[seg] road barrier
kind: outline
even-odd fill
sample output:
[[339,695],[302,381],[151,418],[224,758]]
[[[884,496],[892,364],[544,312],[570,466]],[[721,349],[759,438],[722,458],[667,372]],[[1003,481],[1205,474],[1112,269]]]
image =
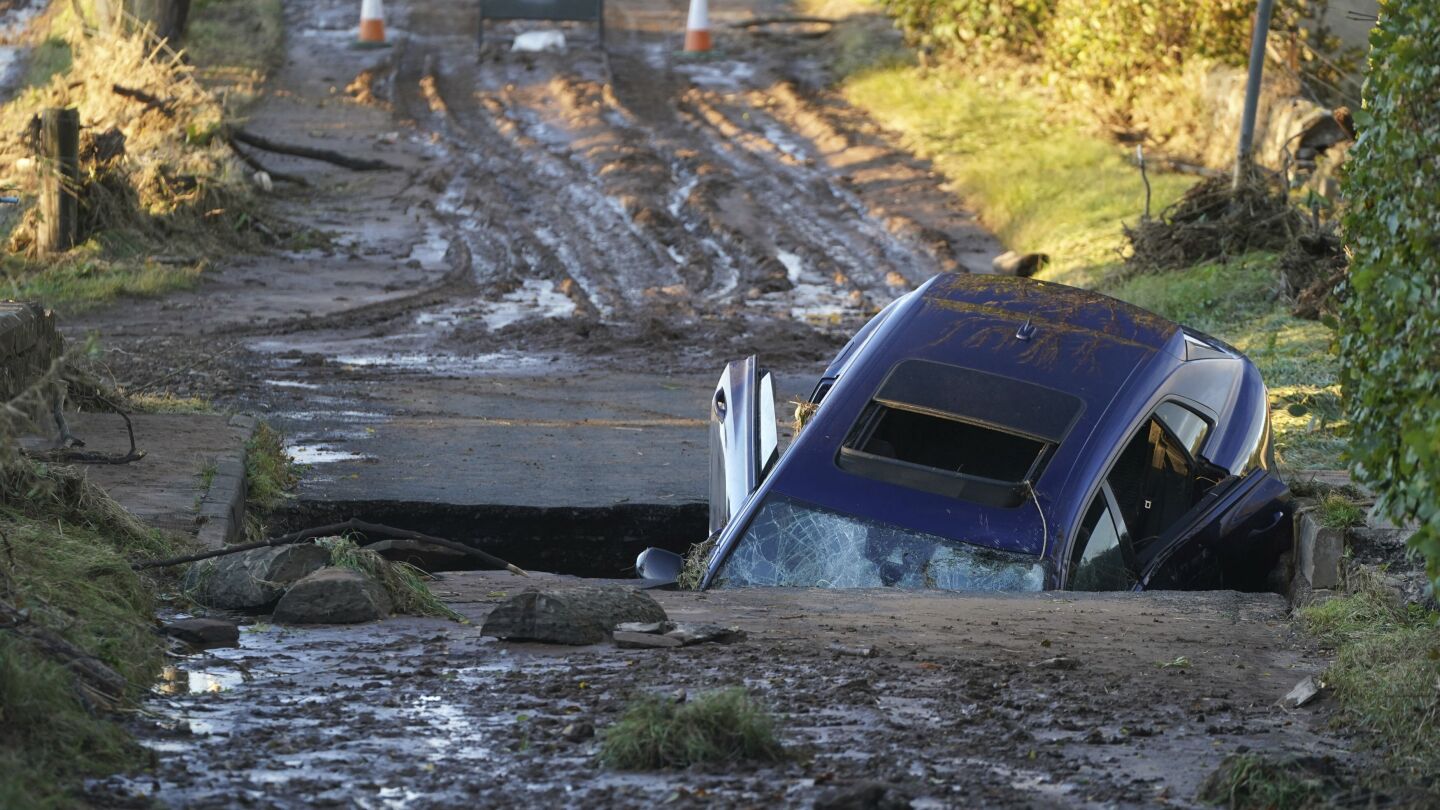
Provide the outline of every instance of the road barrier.
[[358,35],[358,42],[363,45],[384,45],[386,40],[383,4],[383,0],[362,0],[359,30]]
[[712,43],[709,29],[708,10],[708,0],[691,0],[689,8],[684,46],[684,52],[707,52],[711,50]]
[[604,48],[604,0],[480,0],[480,14],[477,44],[483,49],[486,20],[542,20],[592,22],[596,23],[600,47]]

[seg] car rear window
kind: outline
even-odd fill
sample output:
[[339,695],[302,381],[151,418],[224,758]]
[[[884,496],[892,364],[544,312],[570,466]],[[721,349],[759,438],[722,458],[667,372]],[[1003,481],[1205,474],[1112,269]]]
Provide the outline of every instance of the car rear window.
[[841,448],[837,462],[846,471],[924,491],[997,506],[1015,506],[1023,502],[1024,482],[1034,480],[1081,410],[1079,398],[1044,387],[988,373],[929,361],[909,360],[897,364],[858,419]]

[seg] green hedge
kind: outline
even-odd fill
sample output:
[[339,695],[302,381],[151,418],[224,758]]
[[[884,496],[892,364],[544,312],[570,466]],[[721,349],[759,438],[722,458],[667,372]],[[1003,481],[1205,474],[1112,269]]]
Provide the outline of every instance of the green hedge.
[[[1000,53],[1040,65],[1049,80],[1068,93],[1080,87],[1095,89],[1122,105],[1132,102],[1135,91],[1160,75],[1174,74],[1191,58],[1240,65],[1247,61],[1255,0],[884,0],[886,10],[913,46],[981,64]],[[1324,27],[1313,23],[1322,17],[1329,0],[1278,0],[1272,23],[1272,45],[1282,52],[1292,49],[1305,72],[1335,81],[1327,62],[1345,61],[1334,54],[1339,44]],[[1331,55],[1327,60],[1317,60],[1317,52]]]
[[1371,36],[1370,68],[1364,91],[1364,109],[1355,115],[1359,134],[1344,181],[1344,196],[1350,203],[1344,219],[1345,238],[1353,254],[1350,282],[1354,290],[1344,309],[1341,342],[1345,396],[1352,424],[1352,463],[1356,476],[1380,492],[1382,509],[1395,520],[1417,519],[1422,527],[1411,543],[1426,556],[1431,576],[1440,579],[1440,47],[1440,5],[1431,0],[1383,0],[1380,21]]

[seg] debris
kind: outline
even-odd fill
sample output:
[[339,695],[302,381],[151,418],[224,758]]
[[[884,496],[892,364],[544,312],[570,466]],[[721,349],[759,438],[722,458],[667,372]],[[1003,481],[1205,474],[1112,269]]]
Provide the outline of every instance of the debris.
[[190,618],[175,621],[168,624],[162,629],[165,634],[187,644],[199,647],[233,645],[237,643],[239,638],[239,628],[235,622],[226,620],[209,618]]
[[630,649],[659,648],[675,648],[684,646],[684,642],[671,636],[659,634],[621,631],[617,631],[612,635],[616,644],[619,648]]
[[667,617],[662,607],[648,594],[633,588],[613,586],[585,587],[547,593],[532,590],[518,594],[495,607],[486,619],[482,628],[484,635],[510,640],[524,640],[573,645],[595,644],[603,641],[610,629],[623,622],[664,622]]
[[626,622],[615,625],[614,632],[642,633],[647,634],[664,633],[674,628],[674,623],[667,621],[661,622]]
[[274,606],[290,585],[329,563],[329,551],[313,545],[291,545],[252,549],[220,558],[196,563],[187,570],[181,586],[188,596],[200,604],[216,609],[252,612],[262,612]]
[[1300,708],[1313,700],[1320,694],[1320,687],[1314,676],[1308,676],[1296,684],[1280,701],[1280,705],[1286,708]]
[[1031,663],[1030,667],[1035,668],[1065,670],[1074,670],[1078,668],[1079,662],[1075,659],[1064,656],[1058,656]]
[[316,571],[292,585],[276,605],[272,620],[281,624],[349,624],[367,622],[385,618],[390,614],[391,602],[379,584],[361,572],[349,568],[331,567]]
[[529,576],[523,570],[481,550],[472,548],[464,544],[403,529],[352,519],[341,523],[311,528],[257,542],[227,547],[222,549],[177,557],[136,562],[131,566],[135,570],[142,570],[210,559],[267,547],[277,547],[301,543],[308,540],[336,536],[354,532],[371,536],[412,539],[463,553],[481,560],[496,570],[506,570],[518,576]]
[[541,31],[531,31],[519,34],[515,37],[511,48],[512,52],[528,52],[537,53],[541,52],[562,53],[566,51],[566,40],[563,32],[555,30],[545,30]]
[[837,787],[824,794],[816,800],[814,806],[815,810],[905,810],[912,807],[911,801],[892,786],[881,782],[865,781],[859,783]]
[[1207,179],[1189,189],[1180,200],[1168,207],[1156,219],[1144,218],[1135,227],[1125,226],[1125,234],[1131,245],[1131,254],[1126,260],[1127,268],[1134,273],[1184,269],[1201,263],[1239,256],[1252,251],[1282,249],[1305,227],[1301,213],[1289,203],[1283,184],[1276,178],[1257,174],[1236,190],[1228,177]]
[[740,628],[733,626],[728,627],[715,624],[700,624],[676,623],[674,628],[665,633],[666,637],[677,640],[685,646],[711,642],[726,644],[744,640],[747,636]]
[[242,129],[235,129],[229,132],[229,140],[236,141],[265,151],[310,159],[329,163],[357,171],[393,170],[399,167],[382,160],[352,157],[330,150],[278,142]]
[[992,261],[992,266],[997,274],[1030,278],[1040,269],[1050,262],[1049,254],[1039,253],[1020,254],[1012,250],[995,257]]
[[861,647],[850,647],[837,643],[833,643],[827,647],[829,651],[839,656],[846,656],[866,658],[870,658],[875,657],[876,653],[875,648],[871,646]]
[[1191,663],[1188,657],[1181,655],[1168,662],[1158,662],[1158,666],[1163,669],[1190,669]]
[[1285,294],[1295,303],[1291,313],[1298,318],[1316,320],[1337,314],[1349,269],[1349,261],[1340,238],[1336,233],[1319,230],[1301,235],[1290,243],[1276,263],[1283,279]]

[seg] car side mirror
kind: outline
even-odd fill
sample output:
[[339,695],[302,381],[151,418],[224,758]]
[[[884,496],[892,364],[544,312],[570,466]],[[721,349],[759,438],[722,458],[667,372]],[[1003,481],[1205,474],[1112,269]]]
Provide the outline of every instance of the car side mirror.
[[679,554],[663,549],[652,547],[646,549],[639,554],[636,561],[636,569],[639,576],[643,579],[658,582],[677,582],[684,567],[685,558]]

